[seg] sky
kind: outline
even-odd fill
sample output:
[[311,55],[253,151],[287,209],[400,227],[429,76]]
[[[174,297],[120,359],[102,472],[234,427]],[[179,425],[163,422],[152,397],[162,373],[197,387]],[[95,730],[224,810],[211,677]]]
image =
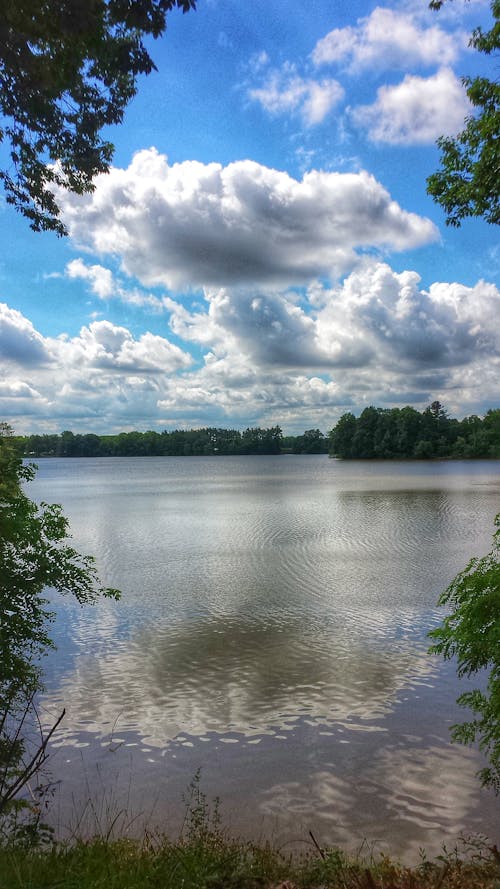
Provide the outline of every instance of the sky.
[[[349,0],[199,0],[195,13],[171,12],[165,36],[148,44],[158,70],[141,81],[122,125],[108,130],[116,149],[111,172],[96,179],[94,194],[79,197],[61,192],[59,199],[69,236],[32,232],[27,222],[2,200],[0,207],[0,414],[18,433],[93,432],[280,425],[288,435],[317,427],[326,433],[346,411],[358,414],[367,406],[423,408],[437,398],[457,418],[500,406],[500,247],[497,228],[479,219],[465,220],[460,229],[446,227],[444,213],[426,193],[426,178],[440,165],[436,137],[457,134],[470,110],[461,77],[491,70],[495,63],[467,47],[471,28],[491,21],[487,0],[456,0],[433,13],[425,2]],[[1,147],[0,164],[6,164],[6,147]]]

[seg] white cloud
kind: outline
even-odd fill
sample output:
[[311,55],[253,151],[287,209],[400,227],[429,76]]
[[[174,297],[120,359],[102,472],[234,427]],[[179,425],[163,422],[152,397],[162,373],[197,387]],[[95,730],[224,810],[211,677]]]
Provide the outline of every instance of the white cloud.
[[349,276],[341,286],[326,291],[318,284],[312,289],[310,307],[300,307],[290,293],[252,292],[223,288],[206,292],[206,310],[192,313],[172,302],[171,326],[178,335],[189,341],[212,345],[209,364],[212,373],[218,359],[224,358],[226,368],[229,357],[247,361],[249,366],[267,372],[271,369],[293,369],[301,375],[304,368],[331,372],[336,377],[339,370],[375,368],[379,373],[404,366],[404,373],[459,367],[474,362],[478,354],[495,360],[500,354],[500,335],[494,321],[500,309],[500,294],[495,286],[481,281],[473,289],[459,284],[434,283],[428,292],[419,289],[419,275],[411,270],[397,274],[386,264],[368,260]]
[[314,320],[285,295],[276,293],[251,293],[221,289],[205,294],[210,306],[209,312],[211,320],[216,326],[237,343],[238,349],[248,355],[260,366],[275,365],[298,368],[306,366],[316,366],[318,362],[314,341]]
[[329,113],[344,97],[344,90],[337,80],[330,79],[316,80],[299,76],[295,67],[288,62],[280,69],[274,69],[268,72],[261,86],[248,89],[248,94],[251,99],[260,103],[263,108],[273,116],[294,112],[298,112],[301,116],[305,126],[310,127],[321,123]]
[[380,69],[407,69],[415,65],[422,66],[444,65],[453,63],[459,52],[467,43],[463,32],[449,33],[437,25],[421,26],[416,15],[378,6],[368,17],[359,19],[356,25],[332,30],[316,44],[312,54],[312,60],[316,66],[335,63],[347,64],[353,72],[374,67]]
[[115,290],[112,273],[111,271],[98,264],[90,265],[86,265],[82,259],[78,258],[69,262],[66,266],[66,274],[73,279],[77,278],[87,280],[89,283],[92,291],[101,299],[108,299],[114,295]]
[[262,50],[262,51],[254,53],[250,58],[246,66],[253,75],[257,74],[264,68],[268,65],[270,60],[268,55],[266,51]]
[[68,262],[65,272],[70,279],[81,279],[88,281],[91,291],[101,299],[106,300],[110,298],[115,298],[126,304],[147,308],[155,312],[165,312],[165,300],[150,294],[145,293],[136,288],[129,289],[115,279],[110,270],[98,264],[88,265],[80,258]]
[[170,166],[166,158],[154,149],[138,152],[126,170],[113,168],[108,175],[98,176],[94,193],[80,197],[66,193],[58,195],[72,240],[103,255],[119,256],[123,270],[146,286],[162,285],[175,289],[188,286],[289,285],[305,283],[318,276],[343,274],[354,264],[357,249],[369,246],[393,250],[410,249],[437,239],[437,230],[429,220],[403,210],[376,179],[366,172],[340,174],[311,170],[299,181],[285,173],[245,160],[225,166],[188,161]]
[[[3,318],[14,318],[18,330],[25,334],[14,361],[6,362],[0,392],[0,408],[20,432],[30,426],[29,416],[65,428],[101,431],[170,425],[282,425],[295,432],[314,426],[328,430],[342,411],[367,404],[413,404],[421,408],[437,397],[453,412],[482,412],[484,404],[500,402],[500,290],[481,280],[473,288],[457,283],[437,282],[422,290],[417,272],[396,273],[386,264],[365,258],[343,283],[330,289],[315,281],[306,293],[253,288],[207,288],[202,302],[190,311],[178,300],[167,299],[171,330],[186,344],[184,349],[149,331],[136,339],[128,329],[105,320],[93,322],[74,337],[44,338],[25,317],[3,305],[0,314],[0,331]],[[45,363],[34,363],[30,344],[35,341]],[[195,362],[188,351],[194,343],[202,353],[201,361]]]
[[32,417],[37,416],[37,429],[43,429],[43,424],[62,424],[68,429],[73,419],[86,423],[93,430],[101,417],[105,430],[117,421],[121,429],[131,421],[136,424],[138,418],[156,416],[160,382],[191,366],[193,357],[166,339],[148,332],[135,339],[127,329],[104,321],[94,322],[81,330],[77,337],[70,338],[63,334],[56,338],[42,336],[24,315],[0,303],[0,353],[2,357],[2,379],[0,385],[0,415],[11,418],[17,432],[32,430]]
[[205,292],[206,307],[191,313],[172,301],[171,327],[183,338],[212,348],[205,354],[205,367],[184,374],[166,389],[159,406],[170,415],[181,405],[204,423],[220,409],[233,422],[247,423],[251,417],[303,428],[305,416],[322,428],[329,428],[341,405],[417,403],[422,407],[437,396],[455,410],[475,410],[484,397],[495,402],[500,396],[500,333],[495,320],[500,310],[500,293],[494,285],[480,282],[473,288],[458,284],[436,283],[427,291],[419,289],[419,275],[411,271],[395,274],[388,265],[368,260],[332,291],[315,282],[309,290],[309,305],[301,307],[290,293],[252,292],[222,288]]
[[4,362],[11,362],[20,363],[26,366],[34,366],[42,364],[50,359],[42,336],[36,331],[31,322],[15,309],[11,309],[6,303],[0,303],[0,359]]
[[351,113],[352,118],[357,126],[366,129],[369,137],[372,141],[397,145],[426,144],[433,143],[440,135],[454,135],[463,127],[464,119],[470,108],[463,86],[450,69],[444,68],[432,76],[425,78],[408,74],[401,83],[395,86],[384,86],[378,89],[376,101],[372,105],[355,107]]
[[136,373],[147,373],[153,371],[172,372],[180,368],[189,366],[192,362],[191,356],[164,338],[147,332],[135,340],[130,332],[125,328],[104,320],[92,322],[88,327],[82,328],[78,337],[53,341],[52,346],[53,351],[61,356],[68,365],[85,365],[92,368],[99,368]]
[[338,361],[351,354],[352,343],[358,351],[364,346],[363,367],[375,366],[378,373],[418,373],[472,365],[479,360],[498,362],[500,358],[500,331],[495,320],[500,312],[500,293],[494,285],[481,281],[473,288],[456,283],[434,283],[428,292],[419,289],[419,274],[409,271],[397,275],[386,263],[370,264],[352,273],[340,288],[330,292],[330,299],[317,314],[319,346],[333,353]]
[[39,398],[40,396],[39,392],[31,386],[25,382],[24,382],[13,379],[9,382],[0,382],[0,398]]

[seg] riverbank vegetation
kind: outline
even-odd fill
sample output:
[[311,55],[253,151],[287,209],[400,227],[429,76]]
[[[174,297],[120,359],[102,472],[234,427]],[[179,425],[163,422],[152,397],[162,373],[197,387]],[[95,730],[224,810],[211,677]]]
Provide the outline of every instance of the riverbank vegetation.
[[21,794],[34,780],[32,795],[38,795],[40,770],[47,758],[47,745],[52,732],[61,720],[63,713],[48,734],[42,731],[35,704],[36,696],[42,685],[41,658],[53,644],[47,630],[53,618],[45,593],[48,587],[62,594],[72,594],[81,605],[93,603],[99,595],[118,599],[118,590],[101,587],[92,557],[79,554],[68,542],[69,532],[68,523],[59,505],[37,504],[29,499],[25,492],[25,485],[33,478],[35,470],[32,465],[25,465],[14,446],[12,432],[9,426],[0,422],[0,838],[38,835],[39,812]]
[[364,409],[357,419],[352,413],[345,413],[326,437],[318,428],[306,430],[301,436],[283,435],[281,427],[236,429],[209,427],[200,429],[165,431],[131,431],[108,435],[86,434],[64,431],[60,434],[36,434],[15,437],[15,443],[19,454],[26,457],[193,456],[299,454],[327,454],[346,459],[445,459],[500,458],[500,409],[489,410],[483,418],[473,415],[460,420],[451,417],[437,400],[421,413],[409,406],[389,409],[371,406]]
[[464,570],[460,572],[439,598],[438,604],[448,608],[449,612],[440,626],[429,633],[430,638],[436,640],[430,652],[441,655],[446,659],[456,659],[458,677],[482,675],[487,678],[486,688],[467,691],[460,695],[456,702],[471,711],[472,717],[467,721],[451,727],[453,740],[468,745],[478,742],[489,763],[479,773],[482,784],[491,787],[498,796],[500,792],[500,514],[496,516],[492,550],[484,557],[471,559]]
[[500,882],[500,853],[482,837],[461,838],[450,848],[445,846],[434,861],[429,861],[421,849],[419,863],[408,867],[364,842],[356,855],[349,856],[337,848],[322,848],[311,831],[303,840],[303,852],[291,851],[289,846],[277,848],[267,843],[254,843],[232,837],[222,828],[217,799],[210,805],[200,786],[199,771],[191,782],[185,801],[185,816],[180,835],[174,841],[165,834],[146,832],[140,840],[113,836],[114,819],[106,832],[87,841],[76,839],[69,843],[46,842],[37,846],[6,842],[0,846],[0,887],[7,889],[141,889],[152,889],[498,889]]
[[69,845],[56,845],[41,851],[12,847],[0,847],[0,886],[4,889],[70,889],[178,889],[499,889],[500,867],[495,849],[490,849],[482,842],[446,850],[432,863],[423,856],[419,865],[410,867],[382,855],[349,858],[339,849],[316,849],[306,856],[293,856],[268,846],[232,840],[217,829],[206,830],[202,825],[193,833],[174,842],[165,837],[148,835],[140,842],[124,839],[111,841],[101,838]]
[[277,454],[284,452],[299,453],[327,453],[328,441],[320,430],[308,430],[301,436],[284,437],[279,426],[268,428],[248,428],[242,432],[236,429],[209,427],[200,429],[167,431],[123,432],[113,435],[78,434],[68,431],[58,434],[31,435],[17,438],[17,445],[22,455],[36,458],[48,456],[71,457],[140,456],[191,456]]
[[375,845],[363,842],[357,853],[348,854],[339,848],[321,846],[312,832],[298,840],[278,847],[263,841],[257,843],[232,836],[221,824],[218,799],[210,805],[202,790],[199,772],[194,776],[185,799],[185,815],[180,834],[173,840],[168,834],[146,829],[140,839],[121,834],[123,810],[115,814],[110,810],[93,837],[85,839],[74,836],[69,843],[54,840],[52,831],[38,819],[38,831],[1,837],[0,846],[0,889],[124,889],[282,889],[497,889],[500,885],[500,854],[496,845],[481,836],[461,837],[450,846],[443,845],[441,853],[433,860],[428,859],[423,848],[419,852],[419,862],[408,865],[377,850]]
[[421,413],[411,407],[389,409],[370,407],[365,408],[357,419],[352,413],[344,414],[329,434],[329,455],[347,459],[443,459],[500,458],[500,409],[489,410],[483,418],[473,415],[460,420],[450,417],[439,401],[435,401]]

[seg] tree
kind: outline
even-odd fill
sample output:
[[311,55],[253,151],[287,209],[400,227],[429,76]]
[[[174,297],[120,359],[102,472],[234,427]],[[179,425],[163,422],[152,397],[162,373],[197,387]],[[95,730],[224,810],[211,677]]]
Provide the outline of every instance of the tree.
[[[429,635],[438,641],[430,649],[448,659],[456,655],[458,676],[470,676],[484,670],[489,671],[486,692],[476,690],[459,695],[458,703],[471,709],[474,715],[472,720],[452,727],[452,739],[467,744],[478,741],[490,764],[479,772],[482,783],[493,787],[497,794],[500,790],[500,513],[495,520],[494,546],[490,553],[481,559],[472,559],[440,597],[439,604],[450,606],[452,610],[440,626]],[[477,113],[467,118],[464,129],[455,139],[444,137],[437,141],[442,153],[440,170],[428,178],[428,191],[447,213],[447,224],[459,227],[463,218],[469,216],[482,216],[490,223],[500,224],[500,84],[485,77],[464,78],[468,96]],[[480,27],[473,32],[469,45],[489,56],[500,48],[500,0],[492,0],[491,7],[494,23],[491,29],[485,32]],[[473,454],[488,446],[490,455],[495,453],[495,443],[489,444],[489,432],[495,435],[495,412],[489,412],[484,422],[482,441],[475,434],[478,424],[464,422],[461,431],[473,429],[473,440],[469,444],[462,435],[458,440],[460,449]],[[438,10],[446,0],[431,0],[430,7]]]
[[292,447],[293,453],[300,454],[317,454],[326,453],[328,449],[328,444],[322,432],[317,428],[304,431],[303,435],[295,437]]
[[127,104],[137,91],[137,77],[156,69],[142,39],[149,35],[157,39],[166,29],[166,13],[178,6],[185,12],[196,7],[195,0],[44,0],[7,0],[2,5],[0,32],[0,139],[10,142],[11,168],[0,172],[8,202],[29,219],[33,230],[54,230],[60,235],[66,234],[53,188],[63,187],[79,194],[93,190],[93,177],[109,169],[114,150],[112,143],[102,137],[102,127],[121,122]]
[[457,670],[460,677],[488,671],[486,691],[475,690],[463,693],[457,700],[459,704],[470,708],[475,716],[471,721],[452,726],[452,739],[464,744],[470,744],[477,740],[480,748],[488,758],[490,764],[479,772],[482,784],[491,786],[498,795],[500,788],[500,513],[495,520],[496,529],[491,552],[482,558],[473,558],[462,572],[458,574],[439,599],[439,604],[451,607],[451,612],[443,621],[440,627],[430,632],[431,638],[437,640],[430,650],[441,655],[446,659],[457,657]]
[[342,415],[334,428],[329,433],[329,455],[344,458],[349,458],[353,456],[352,451],[352,442],[356,429],[357,421],[354,415],[350,412]]
[[370,406],[362,411],[357,421],[352,446],[352,456],[362,459],[371,459],[375,457],[375,436],[379,421],[379,418],[381,409]]
[[[464,129],[455,138],[442,137],[437,141],[441,151],[441,168],[427,179],[428,191],[447,213],[446,224],[458,227],[465,216],[482,216],[490,223],[500,224],[500,85],[497,81],[479,76],[475,78],[464,78],[463,82],[467,89],[467,95],[475,110],[475,114],[466,118]],[[492,0],[491,7],[494,23],[488,32],[478,28],[472,34],[470,45],[488,56],[500,49],[500,0]],[[438,10],[443,4],[444,0],[432,0],[430,7]]]
[[396,445],[399,456],[405,457],[413,454],[415,443],[419,440],[422,423],[422,415],[414,407],[406,406],[399,411],[397,418],[397,422]]
[[45,587],[51,587],[60,593],[72,593],[81,604],[92,602],[100,595],[117,598],[119,591],[100,587],[92,557],[79,555],[68,543],[68,523],[58,505],[36,504],[26,496],[23,485],[33,478],[35,469],[32,465],[25,466],[13,442],[11,428],[2,422],[0,426],[0,815],[5,814],[17,793],[33,773],[33,766],[39,767],[46,758],[46,737],[25,761],[26,745],[23,734],[28,715],[34,712],[34,696],[41,686],[40,658],[52,644],[46,627],[54,617],[43,594]]

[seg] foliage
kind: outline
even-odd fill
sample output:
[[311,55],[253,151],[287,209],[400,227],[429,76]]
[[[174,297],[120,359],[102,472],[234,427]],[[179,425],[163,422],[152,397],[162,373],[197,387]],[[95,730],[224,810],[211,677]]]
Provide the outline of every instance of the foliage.
[[126,839],[111,841],[97,838],[87,843],[77,842],[70,846],[56,845],[49,851],[34,853],[17,848],[0,850],[0,885],[20,889],[103,889],[143,889],[147,886],[166,889],[298,889],[429,889],[497,889],[499,870],[494,854],[484,845],[447,850],[435,861],[424,860],[415,867],[408,867],[386,856],[349,858],[337,849],[312,849],[309,855],[292,857],[269,846],[232,840],[220,832],[208,832],[175,842],[163,835],[145,837],[142,843]]
[[[460,226],[462,218],[470,216],[482,216],[490,223],[500,224],[500,85],[498,81],[479,76],[474,78],[463,78],[468,97],[474,109],[474,114],[466,118],[464,129],[455,138],[443,137],[437,141],[441,151],[441,168],[427,179],[428,191],[447,213],[447,225]],[[487,55],[495,54],[500,47],[500,0],[492,0],[491,7],[494,23],[490,30],[476,29],[471,36],[470,46]],[[443,4],[443,0],[434,0],[429,5],[438,10]]]
[[53,616],[43,595],[44,588],[51,587],[62,593],[72,593],[81,604],[94,601],[98,595],[118,598],[117,590],[100,588],[93,559],[79,554],[67,543],[68,524],[59,506],[43,503],[39,506],[30,500],[24,492],[24,484],[34,477],[34,466],[24,465],[13,443],[10,428],[5,424],[0,424],[0,815],[12,808],[12,802],[20,789],[36,773],[46,757],[46,738],[27,751],[27,724],[35,722],[34,697],[41,684],[40,656],[52,645],[47,628]]
[[466,567],[452,582],[439,599],[439,604],[449,606],[452,611],[430,635],[436,641],[430,651],[443,655],[444,659],[457,658],[457,672],[460,677],[488,671],[487,690],[483,692],[476,690],[463,693],[458,699],[458,703],[472,710],[474,717],[471,721],[451,727],[453,738],[463,744],[471,744],[476,740],[490,762],[480,773],[482,783],[492,787],[497,794],[500,790],[500,513],[495,520],[497,529],[494,535],[492,551],[482,558],[473,558]]
[[60,218],[54,188],[63,187],[79,194],[93,190],[92,181],[96,174],[107,171],[113,155],[113,145],[102,136],[103,127],[122,122],[125,106],[136,93],[138,75],[150,73],[156,67],[144,44],[144,37],[158,38],[166,29],[166,14],[176,6],[185,12],[195,8],[196,0],[35,0],[7,0],[2,5],[0,28],[0,111],[4,118],[0,131],[0,139],[10,142],[11,167],[0,172],[8,201],[29,219],[33,230],[49,229],[65,235],[65,228]]
[[318,428],[307,430],[300,436],[295,437],[292,444],[292,452],[298,454],[312,454],[327,453],[328,449],[328,444],[322,432]]
[[358,419],[351,413],[343,414],[327,439],[319,429],[310,429],[297,436],[283,436],[280,426],[263,429],[259,427],[249,428],[243,431],[210,427],[200,429],[167,431],[125,432],[112,435],[81,434],[65,431],[60,434],[20,436],[12,440],[21,455],[28,457],[184,456],[217,456],[247,454],[276,454],[284,452],[298,454],[330,453],[345,458],[422,458],[443,457],[461,458],[500,457],[500,409],[489,410],[484,418],[472,416],[459,421],[448,417],[439,402],[435,402],[422,413],[409,406],[399,409],[366,408]]
[[460,421],[449,417],[439,401],[435,401],[421,413],[411,407],[387,409],[371,407],[365,408],[358,419],[351,413],[344,414],[329,434],[329,455],[350,459],[382,459],[481,458],[500,457],[500,410],[489,410],[483,419],[476,416],[467,417]]
[[135,431],[113,435],[73,434],[70,430],[59,434],[34,435],[24,438],[18,438],[17,443],[21,453],[27,456],[62,456],[66,457],[125,456],[204,456],[238,454],[280,454],[282,441],[282,432],[279,426],[266,429],[258,427],[248,428],[242,432],[234,429],[224,429],[212,427],[192,430],[178,430],[160,433],[153,431],[142,432]]

